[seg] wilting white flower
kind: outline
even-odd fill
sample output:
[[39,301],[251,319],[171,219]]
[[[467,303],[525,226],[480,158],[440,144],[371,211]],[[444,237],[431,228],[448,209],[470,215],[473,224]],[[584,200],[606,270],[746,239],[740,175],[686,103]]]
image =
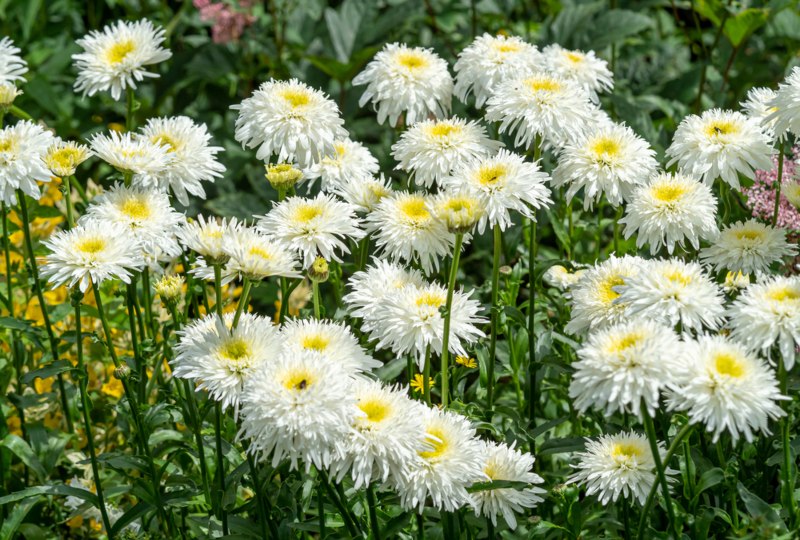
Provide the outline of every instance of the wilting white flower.
[[609,69],[606,61],[596,57],[594,51],[567,50],[557,44],[553,44],[546,47],[542,50],[544,62],[548,69],[567,79],[574,81],[584,89],[594,102],[598,101],[597,94],[609,91],[614,87],[613,74]]
[[636,234],[637,249],[649,243],[651,255],[655,255],[663,244],[671,255],[676,245],[683,247],[685,239],[697,250],[700,246],[700,240],[709,240],[715,238],[718,232],[716,222],[717,202],[709,186],[690,176],[680,173],[659,173],[651,178],[647,184],[637,187],[626,207],[626,216],[618,222],[625,225],[624,233],[626,240]]
[[165,37],[165,29],[154,26],[149,20],[143,19],[135,22],[119,21],[104,27],[102,31],[92,31],[76,42],[85,51],[72,56],[78,75],[74,85],[75,91],[91,96],[98,92],[110,91],[112,98],[118,101],[126,89],[135,89],[138,82],[143,81],[145,77],[155,78],[159,75],[148,71],[146,67],[166,60],[171,57],[171,52],[161,47]]
[[399,162],[396,168],[412,173],[416,184],[428,188],[446,176],[456,167],[476,160],[481,157],[495,154],[502,144],[489,138],[484,127],[474,121],[468,121],[455,117],[450,119],[438,120],[423,120],[413,125],[402,134],[399,139],[392,147],[392,156]]
[[612,124],[589,132],[585,137],[577,138],[573,143],[567,143],[559,157],[558,165],[553,173],[553,183],[555,187],[568,186],[566,195],[569,202],[581,189],[583,190],[584,208],[588,209],[604,195],[610,204],[615,208],[630,198],[636,186],[643,184],[656,170],[658,164],[655,158],[655,153],[646,141],[634,133],[629,127],[619,124]]
[[321,178],[321,190],[326,191],[335,191],[347,183],[359,179],[376,175],[380,168],[377,160],[365,146],[358,142],[346,138],[333,143],[333,151],[327,154],[305,171],[306,178],[310,180],[309,187],[313,185],[314,179]]
[[[784,82],[780,84],[775,96],[768,104],[772,109],[771,114],[764,119],[764,123],[773,124],[773,128],[776,135],[779,139],[784,139],[788,131],[796,136],[800,133],[800,91],[800,68],[796,66],[786,78]],[[764,169],[769,170],[770,166]]]
[[370,101],[377,110],[378,122],[382,124],[388,118],[390,126],[396,126],[400,115],[405,113],[405,125],[411,125],[430,116],[441,118],[449,113],[453,88],[453,81],[446,62],[430,49],[418,47],[409,47],[405,44],[389,43],[383,48],[352,81],[353,86],[368,85],[359,101],[359,106],[363,106]]
[[147,139],[128,132],[121,134],[115,131],[111,131],[107,134],[95,134],[89,143],[93,153],[119,171],[135,178],[137,183],[144,185],[157,185],[159,177],[171,161],[170,148],[161,142],[153,142]]
[[21,190],[27,195],[38,200],[41,194],[37,181],[49,182],[51,178],[50,172],[43,161],[43,157],[53,140],[54,135],[29,121],[21,121],[13,125],[8,126],[0,131],[0,200],[9,206],[17,204],[17,190]]
[[722,336],[700,336],[697,341],[691,340],[686,343],[682,357],[682,368],[678,370],[674,382],[674,392],[670,393],[669,408],[687,412],[691,423],[702,423],[713,436],[712,442],[716,442],[723,431],[729,431],[734,444],[742,434],[749,443],[753,440],[754,430],[770,434],[768,422],[785,414],[776,401],[790,398],[780,394],[774,371],[742,346]]
[[396,263],[376,258],[366,270],[357,272],[351,276],[347,283],[350,292],[344,296],[343,300],[348,307],[352,316],[364,319],[363,331],[371,330],[371,322],[382,305],[386,297],[409,285],[421,287],[426,283],[419,270],[408,268]]
[[235,274],[245,278],[257,281],[276,276],[296,278],[301,276],[297,268],[297,262],[289,250],[271,237],[264,234],[252,227],[237,229],[232,235],[233,239],[232,244],[223,246],[223,250],[231,257],[223,272],[227,275]]
[[741,271],[745,273],[766,272],[771,264],[797,253],[797,248],[787,242],[785,230],[760,223],[753,218],[744,222],[736,222],[723,229],[712,245],[700,251],[700,257],[705,262],[712,265],[718,270]]
[[67,231],[59,231],[43,242],[50,251],[41,270],[42,277],[46,278],[56,287],[63,285],[70,287],[78,284],[81,291],[85,292],[91,283],[96,286],[107,280],[118,279],[125,283],[130,283],[131,273],[142,268],[144,264],[140,243],[122,226],[90,221],[83,225],[75,227]]
[[353,206],[359,211],[366,212],[372,212],[384,197],[390,196],[394,193],[391,187],[391,178],[385,178],[382,173],[379,177],[354,177],[338,186],[332,191]]
[[382,363],[374,359],[365,352],[352,332],[344,323],[332,321],[300,319],[292,319],[284,322],[281,329],[281,339],[288,354],[294,351],[304,351],[315,352],[333,362],[345,376],[354,376],[381,366]]
[[0,41],[0,82],[5,83],[13,83],[17,81],[24,81],[24,75],[28,70],[26,61],[21,58],[19,54],[21,51],[9,37],[3,37]]
[[308,168],[316,161],[335,151],[334,142],[347,136],[338,107],[327,95],[295,79],[288,81],[271,80],[262,84],[249,98],[231,108],[239,111],[235,129],[235,139],[247,148],[258,148],[256,158],[266,161],[275,153],[279,162],[296,162],[302,168]]
[[666,151],[666,155],[671,158],[667,166],[677,163],[681,169],[711,184],[716,178],[720,178],[734,188],[739,189],[740,185],[738,175],[753,178],[756,170],[771,170],[772,141],[757,120],[748,117],[738,112],[712,109],[704,112],[701,116],[690,115],[683,119],[675,132],[672,143]]

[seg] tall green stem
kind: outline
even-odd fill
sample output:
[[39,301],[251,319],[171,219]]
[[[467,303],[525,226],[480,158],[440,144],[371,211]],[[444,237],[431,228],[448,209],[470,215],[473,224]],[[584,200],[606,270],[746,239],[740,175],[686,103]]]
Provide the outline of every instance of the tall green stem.
[[129,323],[131,334],[131,341],[139,379],[139,393],[138,397],[140,401],[144,402],[145,398],[146,378],[147,380],[146,366],[141,354],[141,350],[138,338],[135,312],[134,307],[136,299],[135,283],[133,281],[127,285],[127,309],[129,317]]
[[236,328],[238,324],[240,318],[245,308],[249,304],[249,299],[252,283],[250,279],[244,277],[243,285],[243,289],[237,307],[232,324],[232,330]]
[[[786,510],[789,516],[789,522],[791,527],[795,525],[797,511],[794,496],[794,486],[792,452],[790,441],[791,415],[789,408],[787,407],[786,415],[780,419],[780,423],[783,459],[781,469],[781,497],[783,506]],[[778,376],[781,394],[788,395],[788,374],[784,363],[784,359],[780,358],[778,362]]]
[[224,462],[224,457],[222,449],[222,410],[220,402],[215,402],[215,444],[217,464],[217,470],[216,470],[219,492],[217,497],[219,517],[222,523],[223,535],[229,535],[227,513],[224,507],[224,496],[226,488],[226,484]]
[[493,226],[493,257],[491,287],[490,335],[490,342],[489,353],[487,361],[487,410],[492,411],[494,402],[494,375],[496,360],[496,348],[499,320],[499,272],[502,247],[502,232],[498,224]]
[[779,211],[782,183],[784,164],[784,143],[782,140],[779,145],[779,152],[777,176],[777,184],[775,188],[775,200],[772,218],[772,226],[776,227]]
[[676,538],[680,538],[680,532],[677,527],[677,523],[675,518],[673,505],[665,472],[664,465],[661,460],[655,428],[652,418],[646,408],[643,408],[644,425],[656,469],[657,476],[662,488],[662,492],[667,510],[670,528],[675,532]]
[[320,299],[319,284],[317,280],[312,279],[312,290],[313,306],[314,318],[319,320],[321,317]]
[[[455,240],[453,258],[450,270],[446,300],[445,310],[441,362],[441,392],[442,406],[447,407],[449,403],[449,340],[451,317],[452,302],[463,240],[463,233],[456,233]],[[494,362],[493,357],[489,359],[489,365]]]
[[217,315],[221,318],[223,317],[223,303],[221,285],[221,265],[217,263],[213,265],[214,277],[215,299],[215,310]]
[[142,285],[145,319],[147,326],[147,333],[149,337],[155,340],[157,333],[154,324],[154,319],[152,309],[152,301],[149,268],[145,267],[142,273]]
[[74,220],[74,211],[72,202],[71,197],[71,176],[66,176],[63,178],[64,186],[64,191],[65,201],[67,209],[67,221],[68,229],[72,229],[75,223]]
[[430,372],[431,372],[431,355],[430,344],[426,348],[423,369],[423,393],[426,404],[429,406],[431,405]]
[[372,532],[372,540],[381,540],[380,525],[377,516],[377,503],[372,484],[369,484],[366,489],[367,500],[369,508],[370,527]]
[[[529,375],[528,394],[528,415],[532,428],[535,423],[535,412],[538,395],[536,388],[537,380],[536,346],[535,323],[535,279],[536,240],[537,224],[532,218],[529,222],[529,259],[528,263],[529,269],[529,291],[527,331],[528,333],[528,353],[529,357],[528,370]],[[534,452],[535,443],[532,437],[529,442],[531,452]]]
[[357,526],[346,505],[338,493],[333,487],[326,473],[323,469],[318,469],[320,479],[328,493],[331,500],[339,511],[351,537],[360,539],[361,535]]

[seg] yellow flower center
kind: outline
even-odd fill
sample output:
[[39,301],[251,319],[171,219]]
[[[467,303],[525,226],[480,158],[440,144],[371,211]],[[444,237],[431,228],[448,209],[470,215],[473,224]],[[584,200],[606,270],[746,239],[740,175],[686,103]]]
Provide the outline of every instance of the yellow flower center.
[[507,173],[507,168],[501,164],[497,164],[493,165],[481,166],[478,171],[478,182],[484,186],[493,186],[502,180]]
[[492,480],[496,480],[501,478],[498,478],[498,473],[495,462],[490,462],[485,465],[484,469],[484,473]]
[[317,351],[322,351],[326,349],[331,341],[327,337],[320,334],[312,334],[303,337],[301,341],[301,346],[305,349],[309,349]]
[[561,90],[562,85],[557,81],[553,79],[544,77],[533,77],[525,80],[525,85],[531,90],[535,92],[555,92]]
[[396,62],[401,66],[411,71],[427,66],[427,59],[420,53],[413,51],[404,51],[396,55]]
[[651,192],[652,196],[659,201],[665,203],[670,203],[674,202],[681,197],[687,192],[687,188],[681,185],[667,183],[665,184],[658,184],[652,187]]
[[80,241],[76,244],[76,248],[80,251],[84,253],[91,254],[95,254],[105,249],[105,240],[98,238],[87,238]]
[[142,220],[147,218],[151,215],[151,211],[145,201],[134,199],[129,199],[124,201],[120,208],[121,212],[128,217],[135,220]]
[[737,231],[734,234],[738,240],[743,241],[751,241],[760,240],[763,235],[761,231],[755,230],[743,230]]
[[15,138],[11,137],[6,137],[1,139],[0,140],[0,152],[9,152],[14,151],[17,147],[17,142]]
[[390,408],[388,404],[378,399],[366,399],[358,402],[358,406],[361,411],[365,413],[366,417],[361,419],[372,423],[378,423],[386,419],[390,412]]
[[609,137],[599,137],[591,146],[591,150],[596,160],[605,163],[618,157],[622,151],[618,141]]
[[734,122],[725,120],[726,121],[714,121],[706,126],[706,134],[710,137],[715,137],[724,135],[735,134],[739,132],[739,127]]
[[279,95],[294,109],[308,105],[310,102],[310,97],[307,91],[300,89],[287,88]]
[[739,378],[745,373],[745,368],[740,359],[729,353],[717,353],[714,358],[714,366],[717,372],[722,375],[726,375],[733,378]]
[[426,292],[418,296],[415,304],[419,307],[425,306],[430,307],[437,309],[445,304],[446,298],[443,294],[436,292]]
[[616,338],[612,340],[608,347],[608,353],[621,353],[637,345],[641,341],[644,336],[638,332],[632,332]]
[[76,161],[81,159],[81,153],[76,147],[63,147],[55,150],[47,156],[47,162],[50,167],[59,171],[64,171],[74,169]]
[[772,300],[780,302],[791,301],[796,301],[800,299],[800,292],[795,288],[783,285],[772,289],[768,292],[768,297]]
[[427,208],[425,200],[421,197],[412,197],[402,201],[399,206],[400,213],[406,218],[416,224],[419,224],[431,218],[429,210]]
[[638,444],[621,442],[614,444],[611,454],[614,458],[623,458],[627,459],[634,458],[641,458],[644,454],[642,449]]
[[107,59],[110,64],[114,65],[123,61],[135,48],[135,44],[132,39],[114,43],[107,51]]
[[443,455],[448,450],[449,444],[442,429],[436,427],[426,430],[426,432],[429,437],[426,440],[426,444],[432,447],[432,449],[420,452],[419,455],[424,459],[429,460],[437,458]]
[[162,133],[151,138],[151,142],[155,143],[155,144],[168,147],[168,152],[174,152],[178,149],[179,145],[175,140],[175,139],[166,134]]
[[263,248],[259,246],[253,246],[248,250],[248,254],[259,258],[268,261],[272,259],[272,255],[268,251]]
[[616,287],[624,284],[624,278],[618,275],[607,277],[601,284],[600,284],[597,291],[598,299],[604,304],[610,305],[621,295],[613,289]]
[[346,148],[344,144],[340,142],[334,144],[334,148],[339,158],[343,157],[346,153]]
[[521,48],[520,44],[515,42],[511,42],[506,41],[506,42],[494,43],[494,49],[498,52],[505,54],[514,52],[518,52]]
[[461,126],[440,122],[429,127],[428,131],[429,135],[433,137],[442,138],[447,137],[454,134],[459,134],[462,130]]
[[289,372],[283,380],[283,384],[286,389],[296,391],[301,391],[305,390],[314,383],[314,379],[311,373],[304,369],[297,369],[297,370]]
[[249,357],[250,353],[250,348],[247,342],[240,338],[235,337],[226,341],[219,350],[219,354],[226,360],[232,363],[241,363]]
[[690,284],[692,281],[691,277],[683,273],[678,270],[673,270],[667,272],[663,274],[664,277],[674,283],[679,283],[685,286]]
[[569,60],[574,63],[579,63],[583,61],[584,59],[584,55],[576,52],[570,51],[569,51],[565,53],[565,57]]
[[301,206],[296,210],[295,217],[296,220],[302,223],[308,223],[323,214],[320,208],[316,206],[306,204]]

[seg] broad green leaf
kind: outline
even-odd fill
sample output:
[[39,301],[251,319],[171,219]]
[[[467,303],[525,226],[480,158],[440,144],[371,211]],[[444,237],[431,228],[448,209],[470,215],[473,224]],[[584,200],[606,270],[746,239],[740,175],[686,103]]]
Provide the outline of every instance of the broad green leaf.
[[354,0],[345,0],[337,11],[331,8],[326,9],[324,15],[330,38],[339,61],[344,63],[348,62],[352,53],[358,31],[364,12],[364,8],[360,1]]
[[762,499],[748,490],[741,482],[737,482],[737,488],[740,496],[749,514],[755,518],[762,518],[771,523],[781,526],[785,531],[785,526],[776,510]]
[[99,503],[97,496],[90,491],[61,484],[54,485],[46,485],[30,487],[10,494],[0,498],[0,505],[4,505],[40,495],[69,496],[73,496],[90,503],[97,507]]
[[538,455],[546,455],[553,454],[570,453],[584,450],[585,446],[585,439],[581,437],[574,437],[570,438],[551,438],[544,442],[538,449]]
[[33,507],[38,503],[38,499],[30,498],[15,506],[11,511],[10,515],[6,516],[0,529],[0,540],[11,540],[15,535],[22,522]]
[[0,446],[4,447],[12,452],[27,466],[36,474],[40,481],[45,481],[47,474],[39,459],[25,440],[18,436],[13,434],[7,434],[0,443]]
[[702,492],[723,482],[725,477],[723,469],[718,468],[713,468],[703,473],[698,482],[696,487],[694,496],[691,504],[695,506]]
[[65,360],[58,360],[38,369],[26,373],[22,378],[22,382],[25,384],[30,384],[37,378],[46,379],[50,377],[76,369],[71,363]]
[[729,17],[726,21],[723,28],[723,32],[730,41],[734,47],[738,47],[748,37],[756,30],[768,22],[769,10],[763,9],[750,8],[742,11],[733,17]]
[[643,14],[628,10],[614,9],[605,12],[595,20],[590,37],[589,45],[596,50],[602,49],[610,45],[621,41],[628,37],[639,33],[653,25],[651,18]]
[[475,483],[465,489],[471,493],[482,491],[486,491],[500,489],[511,489],[520,490],[531,487],[529,483],[520,481],[500,480],[496,480],[492,481]]

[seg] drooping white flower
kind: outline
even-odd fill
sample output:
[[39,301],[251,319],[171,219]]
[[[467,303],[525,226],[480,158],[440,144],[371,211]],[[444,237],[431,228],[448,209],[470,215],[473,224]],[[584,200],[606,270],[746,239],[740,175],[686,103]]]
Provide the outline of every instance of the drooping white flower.
[[670,409],[685,411],[692,423],[702,423],[713,436],[712,442],[716,442],[723,432],[729,432],[735,444],[742,434],[751,443],[755,430],[769,434],[769,420],[774,420],[785,414],[777,402],[789,398],[780,394],[774,371],[765,363],[757,358],[743,346],[722,336],[700,336],[697,341],[691,340],[686,343],[682,357],[682,369],[678,370],[669,400]]
[[9,206],[17,204],[17,190],[21,190],[27,195],[38,200],[41,194],[37,181],[44,182],[49,182],[51,178],[50,172],[43,161],[43,157],[53,140],[53,135],[39,126],[29,121],[21,121],[13,125],[5,127],[0,133],[0,200]]
[[680,173],[658,173],[645,184],[636,188],[626,207],[626,216],[619,222],[625,225],[624,233],[626,240],[636,234],[637,249],[649,243],[651,255],[655,255],[663,244],[671,255],[676,245],[683,247],[686,240],[697,250],[700,246],[700,240],[709,240],[715,238],[718,232],[716,222],[717,202],[709,186],[688,175]]
[[700,253],[700,257],[704,262],[714,266],[718,270],[741,271],[745,273],[766,272],[771,264],[797,253],[797,248],[787,242],[785,230],[760,223],[753,218],[744,222],[737,221],[722,230],[711,246],[703,249]]
[[756,170],[770,170],[772,166],[772,145],[770,137],[756,120],[737,112],[718,109],[712,109],[704,112],[701,116],[689,115],[682,120],[676,131],[671,145],[666,151],[666,155],[671,158],[667,166],[677,163],[682,170],[700,178],[708,184],[719,178],[737,190],[740,186],[738,175],[753,178]]
[[384,197],[390,196],[394,193],[391,186],[391,178],[385,178],[382,173],[379,177],[354,177],[338,186],[332,191],[337,195],[353,206],[359,211],[364,212],[372,212]]
[[350,251],[346,243],[347,239],[358,240],[366,234],[359,226],[359,221],[355,213],[355,208],[348,204],[337,200],[331,195],[320,193],[314,198],[290,197],[275,205],[272,210],[258,221],[257,228],[262,232],[275,239],[292,251],[300,255],[304,266],[309,267],[318,256],[331,260],[342,262],[336,252],[348,254]]
[[549,191],[545,184],[550,177],[539,168],[538,163],[525,161],[520,155],[501,149],[496,155],[475,161],[459,164],[452,175],[443,180],[442,185],[449,189],[463,190],[481,201],[486,210],[478,225],[478,231],[482,234],[488,224],[491,227],[498,226],[504,231],[512,222],[510,211],[516,211],[528,218],[534,218],[535,210],[548,206],[551,202]]
[[332,151],[314,163],[305,173],[306,178],[310,180],[309,187],[313,185],[315,179],[320,178],[322,191],[334,192],[350,181],[376,175],[380,168],[377,160],[364,145],[351,139],[345,138],[335,142]]
[[78,75],[74,85],[75,91],[91,96],[98,92],[110,91],[112,98],[118,101],[126,89],[133,89],[146,77],[155,78],[159,75],[148,71],[147,67],[171,58],[171,52],[161,47],[165,37],[165,29],[153,25],[149,20],[143,19],[133,22],[119,20],[106,26],[100,31],[94,30],[76,42],[85,51],[72,56]]
[[632,131],[629,127],[619,124],[612,124],[589,132],[586,136],[577,138],[575,142],[567,143],[559,157],[558,164],[553,173],[553,183],[555,187],[568,186],[566,196],[570,201],[579,191],[583,189],[584,208],[588,209],[604,195],[610,204],[615,208],[630,198],[636,186],[643,184],[656,170],[658,164],[655,158],[655,153],[647,142]]
[[388,117],[389,125],[396,126],[400,115],[405,114],[405,125],[411,125],[432,115],[437,118],[445,117],[449,113],[453,88],[453,81],[446,62],[430,49],[418,47],[409,47],[405,44],[389,43],[383,48],[352,81],[353,86],[368,85],[359,101],[359,106],[363,106],[370,101],[377,110],[378,122],[382,124]]
[[143,185],[158,185],[158,178],[169,165],[172,159],[169,154],[170,148],[161,142],[153,142],[147,139],[128,132],[121,134],[115,131],[111,131],[107,134],[97,134],[90,140],[90,146],[93,153],[119,171],[136,178],[136,182]]
[[556,44],[552,44],[543,49],[543,60],[548,69],[565,78],[574,81],[584,89],[594,102],[598,101],[597,94],[610,91],[613,87],[613,74],[608,68],[607,62],[597,57],[594,51],[567,50]]
[[[772,124],[776,136],[780,139],[784,139],[787,133],[791,133],[797,136],[800,132],[800,87],[800,67],[795,66],[784,82],[780,83],[775,96],[768,104],[773,110],[763,121],[767,124]],[[766,167],[767,171],[771,167]]]
[[296,162],[302,168],[308,168],[316,161],[335,151],[334,142],[347,136],[338,107],[327,95],[295,79],[287,81],[271,80],[262,84],[252,95],[240,104],[230,107],[239,111],[236,122],[235,139],[247,148],[258,148],[256,158],[266,161],[274,154],[279,162]]
[[364,319],[363,331],[368,331],[372,328],[371,324],[384,301],[387,296],[396,292],[408,285],[422,287],[426,282],[418,270],[407,268],[399,264],[376,258],[371,266],[352,275],[347,284],[349,291],[343,298],[352,316]]
[[649,320],[635,319],[631,322],[619,324],[591,333],[578,352],[579,361],[572,364],[575,371],[568,391],[576,409],[583,411],[593,408],[608,415],[618,412],[630,412],[642,419],[642,406],[652,416],[658,408],[660,393],[673,379],[682,350],[678,336],[670,329]]
[[56,287],[64,285],[71,287],[77,284],[82,292],[86,291],[91,283],[96,286],[107,280],[117,279],[129,284],[132,272],[140,269],[145,265],[140,244],[124,226],[90,221],[67,231],[59,231],[43,242],[50,251],[41,270],[42,277],[46,278]]
[[28,72],[27,62],[21,58],[20,54],[21,50],[15,46],[13,41],[8,37],[3,37],[0,41],[0,83],[14,83],[17,81],[24,81],[23,75]]
[[477,38],[460,53],[454,67],[456,78],[454,93],[465,104],[471,92],[475,94],[475,106],[480,109],[490,96],[493,89],[497,84],[509,78],[517,76],[521,73],[536,71],[542,68],[542,56],[536,47],[515,36],[498,35],[494,36],[485,33]]
[[285,321],[281,328],[281,339],[286,350],[289,354],[293,351],[306,351],[315,352],[333,362],[341,371],[344,375],[353,376],[369,371],[383,364],[366,353],[350,329],[343,323],[333,321],[301,319],[294,319]]
[[487,136],[485,128],[476,122],[454,117],[449,119],[437,120],[423,120],[413,125],[402,134],[399,139],[392,147],[392,156],[399,162],[396,168],[411,173],[416,184],[428,188],[449,174],[456,167],[476,160],[482,157],[494,154],[502,147],[502,143],[491,139]]
[[231,243],[223,246],[223,250],[229,255],[230,259],[224,270],[225,275],[238,275],[244,278],[258,281],[275,276],[295,278],[300,277],[296,261],[292,253],[282,244],[252,227],[245,227],[236,230]]

